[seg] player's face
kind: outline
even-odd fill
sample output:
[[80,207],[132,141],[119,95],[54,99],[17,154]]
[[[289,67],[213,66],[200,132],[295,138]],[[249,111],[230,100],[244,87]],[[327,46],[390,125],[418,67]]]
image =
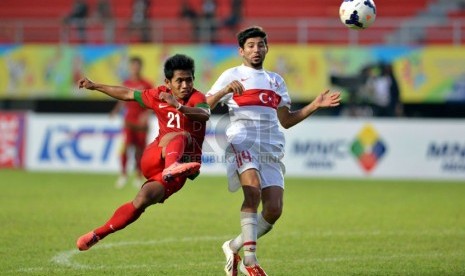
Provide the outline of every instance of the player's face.
[[245,42],[243,48],[239,48],[240,55],[242,56],[245,65],[257,69],[262,69],[263,63],[268,50],[268,48],[263,38],[257,37],[252,38],[248,38]]
[[168,88],[170,88],[174,96],[178,98],[182,99],[186,97],[192,93],[193,87],[194,78],[191,71],[189,70],[175,70],[174,73],[173,78],[170,80],[166,79],[165,82]]

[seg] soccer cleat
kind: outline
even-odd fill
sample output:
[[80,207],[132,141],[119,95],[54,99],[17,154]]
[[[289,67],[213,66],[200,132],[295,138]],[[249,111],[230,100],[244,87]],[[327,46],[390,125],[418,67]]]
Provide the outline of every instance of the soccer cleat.
[[200,168],[201,164],[197,162],[193,162],[183,163],[176,162],[163,170],[162,175],[164,181],[168,182],[179,176],[186,176],[194,174],[198,172]]
[[267,276],[267,275],[263,269],[261,268],[259,264],[255,264],[252,266],[246,266],[242,263],[244,262],[240,262],[240,270],[244,275],[253,276]]
[[115,184],[115,188],[120,189],[121,189],[126,185],[127,181],[127,177],[124,175],[120,175],[116,181]]
[[80,251],[84,251],[89,249],[94,245],[100,240],[98,236],[95,234],[96,233],[92,231],[78,238],[77,243],[76,243],[78,248]]
[[229,240],[225,242],[224,243],[222,247],[224,254],[226,258],[226,263],[224,269],[224,270],[228,276],[237,276],[238,274],[238,266],[241,261],[239,254],[235,253],[231,250],[229,245],[231,241]]

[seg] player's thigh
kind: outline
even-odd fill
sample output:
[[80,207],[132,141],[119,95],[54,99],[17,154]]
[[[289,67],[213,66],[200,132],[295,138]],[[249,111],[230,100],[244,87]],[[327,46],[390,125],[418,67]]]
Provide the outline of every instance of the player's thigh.
[[284,179],[282,164],[279,162],[270,162],[268,163],[262,163],[260,173],[262,180],[262,195],[263,215],[266,220],[270,223],[274,223],[281,215],[283,207]]
[[170,141],[175,137],[179,135],[183,135],[189,138],[190,140],[190,135],[189,133],[185,131],[180,131],[182,132],[171,132],[164,135],[160,140],[159,145],[160,147],[164,147],[167,146]]
[[261,189],[260,188],[260,186],[261,182],[259,173],[258,173],[257,169],[253,168],[249,168],[240,173],[239,174],[239,179],[241,183],[242,186],[250,186]]
[[228,160],[228,176],[234,177],[236,174],[241,185],[242,186],[250,186],[260,188],[261,180],[258,171],[260,167],[259,158],[259,147],[255,145],[249,145],[245,143],[241,144],[234,144],[230,143],[226,151],[226,157]]
[[154,177],[160,175],[165,165],[164,160],[162,157],[162,148],[158,146],[158,142],[153,142],[146,147],[142,155],[141,160],[141,170],[146,179],[150,179],[159,180]]

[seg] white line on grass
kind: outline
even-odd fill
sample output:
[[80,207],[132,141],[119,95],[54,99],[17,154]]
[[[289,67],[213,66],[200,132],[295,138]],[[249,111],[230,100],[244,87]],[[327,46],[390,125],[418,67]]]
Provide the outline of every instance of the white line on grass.
[[[375,230],[369,231],[325,231],[303,232],[295,232],[279,233],[280,237],[291,236],[327,237],[342,236],[408,236],[412,235],[419,236],[447,236],[464,235],[465,231],[450,229],[437,229],[439,230],[411,231],[379,231]],[[291,260],[295,263],[304,262],[321,262],[325,263],[330,262],[337,262],[363,260],[369,259],[386,260],[404,258],[429,258],[462,255],[458,253],[445,254],[434,252],[419,254],[407,254],[380,256],[345,256],[326,258],[310,258]],[[99,244],[91,250],[99,250],[119,247],[145,245],[152,245],[172,243],[194,242],[199,241],[222,241],[232,237],[230,236],[209,236],[197,237],[169,238],[157,240],[141,241],[128,241]],[[73,269],[84,269],[95,270],[108,269],[106,265],[93,266],[82,264],[72,260],[74,256],[83,253],[75,249],[60,252],[51,258],[51,262],[60,266],[67,267]],[[177,265],[161,264],[163,265],[152,264],[150,265],[132,265],[110,266],[114,269],[141,268],[146,268],[163,267],[168,268]],[[33,267],[29,268],[20,268],[15,272],[28,272],[32,273],[47,269],[44,267]],[[187,266],[197,266],[197,267],[221,263],[223,262],[197,262],[184,264]]]
[[[169,238],[157,240],[141,241],[129,241],[110,243],[95,246],[92,250],[99,250],[112,248],[117,247],[136,246],[141,245],[145,246],[150,245],[156,245],[170,243],[182,243],[186,242],[209,241],[221,241],[231,237],[229,236],[205,236],[203,237],[195,237],[173,238]],[[69,267],[75,269],[104,269],[108,267],[102,265],[97,267],[78,263],[78,262],[71,260],[76,255],[82,253],[82,252],[76,249],[71,250],[63,251],[52,257],[51,262],[63,266]],[[113,269],[119,267],[124,268],[128,268],[128,266],[112,266]],[[138,265],[135,267],[143,267],[146,265]],[[196,263],[197,265],[200,263]]]

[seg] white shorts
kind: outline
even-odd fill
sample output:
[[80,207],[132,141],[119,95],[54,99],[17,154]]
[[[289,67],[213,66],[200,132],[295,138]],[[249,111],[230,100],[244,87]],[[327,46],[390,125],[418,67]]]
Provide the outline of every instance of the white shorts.
[[229,191],[233,192],[238,191],[241,185],[238,175],[249,169],[256,169],[260,175],[261,189],[262,189],[272,186],[277,186],[284,189],[284,181],[285,167],[281,160],[283,156],[283,149],[275,145],[263,145],[258,146],[254,145],[250,146],[245,143],[239,144],[229,144],[229,145],[226,151],[228,186]]

